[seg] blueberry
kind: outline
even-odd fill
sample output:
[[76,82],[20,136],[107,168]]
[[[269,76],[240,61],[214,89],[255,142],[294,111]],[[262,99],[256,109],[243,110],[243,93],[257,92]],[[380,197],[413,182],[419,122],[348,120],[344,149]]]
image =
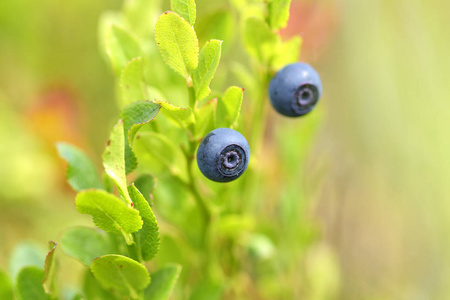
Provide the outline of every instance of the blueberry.
[[305,63],[294,63],[286,66],[277,72],[275,76],[271,80],[269,86],[269,92],[270,100],[273,106],[280,114],[291,117],[295,117],[302,116],[308,113],[314,108],[322,94],[322,86],[320,78],[317,72],[309,65]]
[[236,131],[228,128],[219,128],[212,131],[206,135],[200,144],[197,153],[197,164],[202,174],[211,180],[218,182],[228,182],[236,179],[241,176],[246,169],[248,165],[250,157],[250,149],[247,141],[243,135]]

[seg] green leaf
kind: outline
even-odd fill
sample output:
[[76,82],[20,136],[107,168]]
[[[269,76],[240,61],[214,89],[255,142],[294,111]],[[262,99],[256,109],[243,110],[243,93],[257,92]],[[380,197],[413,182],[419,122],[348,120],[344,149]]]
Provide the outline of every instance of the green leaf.
[[13,292],[11,282],[9,278],[6,273],[1,270],[0,271],[0,299],[13,299]]
[[115,184],[111,178],[104,172],[102,175],[102,179],[104,187],[107,192],[112,193],[114,192],[114,188]]
[[78,260],[86,266],[90,266],[93,260],[98,257],[107,254],[114,253],[115,250],[113,245],[107,234],[97,229],[85,227],[74,227],[66,230],[61,237],[60,245],[61,249],[65,254]]
[[148,96],[149,94],[148,100],[163,100],[167,98],[160,90],[152,86],[147,86],[147,90]]
[[142,229],[137,232],[139,243],[141,250],[142,257],[144,261],[149,261],[155,256],[159,249],[159,245],[160,241],[159,236],[159,231],[158,224],[154,215],[148,203],[143,196],[135,186],[133,185],[128,187],[129,193],[134,203],[134,207],[139,211],[141,216],[143,220],[143,224]]
[[14,281],[17,275],[22,268],[30,266],[35,266],[44,269],[44,264],[46,253],[40,246],[34,243],[27,242],[20,243],[13,249],[9,264],[11,277]]
[[181,126],[182,128],[189,129],[190,125],[194,124],[195,122],[195,117],[191,107],[182,108],[171,104],[167,102],[163,101],[155,101],[155,103],[158,103],[162,108],[162,112],[168,119]]
[[121,114],[121,117],[123,121],[124,130],[125,146],[125,156],[126,172],[127,174],[133,171],[137,166],[137,161],[135,156],[130,146],[136,134],[141,127],[153,120],[159,111],[161,106],[153,102],[147,101],[143,101],[137,102],[131,104],[124,109]]
[[105,169],[106,174],[110,177],[115,184],[119,192],[129,204],[131,204],[131,200],[128,194],[127,187],[126,177],[125,156],[125,140],[124,127],[123,120],[119,120],[117,124],[113,128],[110,135],[107,145],[102,157],[103,161],[103,165]]
[[100,283],[93,275],[90,269],[87,269],[84,275],[83,280],[82,290],[85,297],[85,300],[99,300],[108,299],[108,300],[119,299],[112,292],[112,291],[104,289]]
[[138,42],[127,32],[119,27],[115,25],[110,25],[107,31],[106,36],[106,50],[111,62],[116,75],[120,76],[122,70],[128,63],[128,62],[134,58],[142,56],[143,54],[142,50]]
[[251,17],[246,20],[244,28],[244,43],[249,54],[255,58],[261,63],[268,63],[274,54],[280,42],[279,36],[273,32],[265,22],[257,18]]
[[59,156],[66,160],[68,164],[68,167],[66,173],[66,178],[69,184],[75,191],[79,191],[84,189],[95,188],[103,188],[103,185],[97,172],[96,168],[94,164],[88,156],[82,151],[76,147],[66,143],[57,143],[56,146]]
[[181,266],[173,264],[174,265],[169,265],[159,270],[151,275],[152,279],[151,283],[145,291],[144,296],[145,300],[168,300],[173,290],[178,279],[179,275],[181,271]]
[[79,212],[83,214],[89,214],[93,217],[93,221],[99,229],[114,233],[121,233],[123,234],[135,232],[141,229],[143,223],[138,211],[128,206],[122,201],[114,195],[101,190],[87,190],[78,193],[76,199],[76,206]]
[[195,111],[196,116],[195,133],[195,138],[201,138],[205,136],[209,132],[215,128],[215,121],[217,103],[217,99],[213,99],[204,105],[199,108]]
[[91,270],[94,276],[102,285],[105,289],[115,289],[121,293],[130,295],[132,299],[138,298],[139,293],[147,287],[150,282],[150,277],[148,272],[143,265],[127,257],[119,255],[105,255],[94,260],[93,264],[91,266]]
[[236,128],[241,108],[243,97],[243,89],[239,87],[233,86],[227,89],[224,94],[219,100],[217,104],[216,121],[218,127],[231,127]]
[[56,271],[55,256],[55,252],[57,244],[56,242],[52,241],[49,242],[49,247],[50,249],[45,259],[44,270],[44,277],[41,282],[44,287],[44,289],[47,293],[52,294],[55,292],[55,275]]
[[143,61],[142,57],[137,57],[128,62],[128,63],[124,68],[121,73],[120,82],[121,95],[119,104],[120,108],[124,108],[132,103],[137,101],[148,100],[147,87],[144,77],[143,70]]
[[196,7],[195,0],[171,0],[171,10],[180,15],[184,20],[188,21],[191,26],[193,26],[195,22],[196,16]]
[[[201,44],[211,39],[216,39],[221,40],[226,42],[223,46],[223,50],[225,51],[231,47],[233,43],[233,36],[236,32],[235,22],[234,22],[231,11],[222,8],[212,12],[205,16],[201,18],[197,24],[196,29],[196,33]],[[215,26],[211,26],[212,23]]]
[[289,12],[291,0],[271,0],[268,4],[268,10],[269,18],[268,16],[269,23],[272,29],[274,30],[278,30],[283,28],[286,27],[287,23],[289,19]]
[[198,68],[194,70],[193,77],[193,83],[195,90],[196,96],[196,100],[200,101],[209,95],[210,91],[209,85],[215,74],[217,68],[219,64],[221,53],[221,47],[222,41],[216,40],[208,41],[202,49],[199,55],[199,59]]
[[122,10],[122,15],[124,16],[125,20],[124,20],[129,27],[132,32],[138,36],[147,39],[151,35],[154,30],[154,24],[156,20],[160,13],[161,0],[134,0],[132,1],[125,1]]
[[197,37],[194,30],[187,21],[175,13],[171,12],[166,12],[160,16],[156,24],[155,31],[155,35],[159,50],[164,61],[175,71],[184,77],[189,78],[192,71],[197,68],[199,49]]
[[17,277],[16,288],[16,296],[17,300],[46,300],[50,299],[49,295],[45,293],[44,288],[41,283],[41,281],[44,277],[44,270],[34,266],[30,266],[22,269],[19,273]]
[[289,64],[293,63],[298,62],[300,53],[300,49],[302,44],[302,40],[300,36],[295,36],[288,40],[281,43],[276,54],[273,59],[271,64],[273,68],[277,70]]
[[116,11],[104,11],[100,16],[99,20],[98,31],[98,39],[100,42],[100,51],[102,56],[106,61],[110,61],[110,57],[108,53],[108,43],[110,27],[114,24],[119,25],[123,22],[122,19],[122,14]]
[[162,106],[154,102],[146,101],[140,101],[142,102],[137,102],[130,105],[123,110],[121,117],[123,119],[126,136],[128,136],[127,141],[131,144],[140,128],[154,119],[158,113],[161,107]]
[[137,178],[134,183],[136,187],[141,193],[149,204],[151,206],[152,204],[153,198],[152,194],[153,190],[156,186],[157,179],[154,177],[150,175],[146,174],[143,174]]
[[259,92],[258,80],[254,75],[247,67],[240,63],[236,62],[234,62],[231,67],[231,70],[233,74],[239,81],[242,85],[246,92],[249,91],[255,93]]
[[178,147],[169,139],[165,135],[153,132],[143,132],[138,134],[135,139],[133,148],[142,166],[149,168],[152,173],[161,173],[169,171],[174,176],[186,177],[187,171],[186,169],[187,163],[184,155],[180,148]]

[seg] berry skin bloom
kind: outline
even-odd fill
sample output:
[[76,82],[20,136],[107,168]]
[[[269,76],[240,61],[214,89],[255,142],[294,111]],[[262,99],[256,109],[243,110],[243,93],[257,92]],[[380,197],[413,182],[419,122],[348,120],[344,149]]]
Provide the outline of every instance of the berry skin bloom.
[[206,135],[200,144],[197,153],[197,163],[200,170],[204,176],[213,181],[220,182],[227,182],[232,181],[241,176],[246,169],[248,165],[250,157],[250,149],[247,141],[243,135],[236,131],[228,128],[217,128]]
[[286,66],[277,72],[275,76],[271,80],[269,86],[269,96],[273,107],[281,114],[290,117],[297,117],[302,116],[310,112],[316,105],[322,94],[322,85],[319,74],[309,65],[305,63],[294,63]]

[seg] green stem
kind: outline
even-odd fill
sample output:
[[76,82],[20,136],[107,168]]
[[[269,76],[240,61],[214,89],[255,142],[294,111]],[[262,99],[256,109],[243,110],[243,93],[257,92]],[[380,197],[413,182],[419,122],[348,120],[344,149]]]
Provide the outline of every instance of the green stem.
[[188,84],[189,101],[189,106],[193,109],[197,108],[196,107],[196,99],[195,90],[193,86],[189,86]]
[[131,234],[127,233],[126,234],[123,230],[122,232],[122,236],[123,235],[127,245],[131,245],[134,244],[133,236]]
[[[269,107],[267,96],[267,91],[270,79],[269,76],[268,67],[261,67],[259,70],[259,84],[262,88],[260,93],[258,93],[258,101],[255,101],[255,106],[251,113],[251,117],[252,123],[249,136],[251,136],[250,144],[254,157],[261,160],[263,155],[263,149],[264,135],[266,130],[268,109]],[[259,189],[260,179],[261,174],[257,168],[255,169],[249,169],[245,180],[242,184],[243,191],[243,198],[247,201],[240,201],[235,205],[238,213],[247,213],[253,206],[255,189]]]
[[139,249],[138,248],[136,243],[135,242],[131,244],[127,244],[127,249],[129,257],[136,261],[141,262],[142,262],[142,260]]
[[188,171],[188,175],[189,181],[188,186],[193,196],[195,201],[201,212],[204,221],[205,227],[208,227],[211,220],[211,209],[203,197],[198,189],[195,178],[192,171],[193,164],[194,160],[195,144],[194,142],[190,142],[190,148],[188,152],[185,152],[186,158],[188,163],[187,167]]

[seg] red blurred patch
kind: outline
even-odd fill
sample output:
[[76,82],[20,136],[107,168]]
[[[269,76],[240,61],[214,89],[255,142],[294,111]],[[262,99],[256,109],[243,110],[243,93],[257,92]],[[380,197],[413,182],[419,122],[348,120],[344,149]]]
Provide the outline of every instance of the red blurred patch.
[[[55,143],[64,141],[80,147],[82,149],[86,149],[86,144],[81,134],[80,108],[75,93],[65,87],[58,86],[45,89],[36,99],[23,114],[24,122],[32,133],[45,143],[48,152],[57,160],[62,162],[57,153]],[[65,188],[70,189],[65,179],[66,164],[60,163],[60,182]]]
[[34,102],[26,111],[24,115],[27,124],[31,127],[31,131],[52,148],[54,148],[54,144],[59,141],[65,141],[81,147],[83,146],[80,130],[80,120],[79,107],[74,94],[69,89],[61,87],[56,87],[47,89],[40,94]]
[[332,40],[338,21],[337,7],[335,1],[297,1],[292,1],[290,12],[290,18],[287,27],[279,32],[285,40],[294,36],[299,35],[303,38],[303,44],[301,52],[301,61],[310,62],[318,61],[328,48]]

